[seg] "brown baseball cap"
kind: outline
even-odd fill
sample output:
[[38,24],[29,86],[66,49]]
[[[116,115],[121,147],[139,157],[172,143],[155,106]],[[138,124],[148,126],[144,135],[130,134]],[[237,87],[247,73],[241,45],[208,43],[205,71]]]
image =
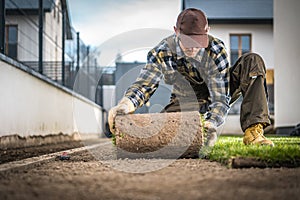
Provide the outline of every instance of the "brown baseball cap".
[[208,22],[205,13],[200,10],[193,8],[190,8],[183,10],[178,16],[176,24],[176,27],[180,32],[179,38],[183,45],[184,46],[188,48],[189,47],[195,47],[206,48],[208,45]]

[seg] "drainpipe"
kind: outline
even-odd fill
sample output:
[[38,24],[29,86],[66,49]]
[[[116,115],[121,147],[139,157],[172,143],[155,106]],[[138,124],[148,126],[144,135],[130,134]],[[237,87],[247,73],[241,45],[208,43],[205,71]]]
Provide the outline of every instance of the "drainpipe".
[[43,7],[43,0],[39,0],[39,71],[42,75],[43,73],[43,25],[44,27],[43,22],[44,24],[43,19],[43,14],[44,16]]
[[0,16],[1,14],[0,19],[0,32],[1,30],[0,37],[0,53],[4,54],[5,52],[5,0],[1,0],[0,5]]
[[65,6],[62,6],[62,85],[65,85],[65,31],[66,21],[65,23],[66,19],[66,11]]

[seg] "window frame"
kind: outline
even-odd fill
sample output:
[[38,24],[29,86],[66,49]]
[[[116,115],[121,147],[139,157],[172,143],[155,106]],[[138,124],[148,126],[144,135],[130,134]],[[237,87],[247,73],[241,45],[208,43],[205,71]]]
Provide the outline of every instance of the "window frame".
[[[6,55],[15,59],[19,58],[18,57],[18,25],[16,24],[6,24],[5,27],[5,55]],[[15,43],[10,43],[9,38],[10,40],[9,36],[10,32],[10,27],[15,27],[16,29],[16,38]],[[15,47],[15,51],[16,51],[14,56],[10,55],[10,45],[14,45]]]
[[230,59],[232,66],[236,60],[234,62],[232,59],[232,54],[231,39],[233,36],[237,36],[238,38],[238,50],[237,48],[238,58],[240,58],[243,54],[242,41],[242,37],[245,36],[249,36],[249,52],[252,52],[252,34],[250,33],[230,33],[229,35],[230,51]]

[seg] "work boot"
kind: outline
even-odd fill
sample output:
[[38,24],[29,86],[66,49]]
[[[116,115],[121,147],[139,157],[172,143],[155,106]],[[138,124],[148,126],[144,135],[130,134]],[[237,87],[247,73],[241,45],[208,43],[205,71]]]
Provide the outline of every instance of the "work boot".
[[262,145],[274,146],[274,143],[270,140],[266,138],[263,134],[264,133],[263,129],[263,125],[260,123],[253,125],[249,127],[245,130],[243,141],[244,144],[247,145],[259,144]]

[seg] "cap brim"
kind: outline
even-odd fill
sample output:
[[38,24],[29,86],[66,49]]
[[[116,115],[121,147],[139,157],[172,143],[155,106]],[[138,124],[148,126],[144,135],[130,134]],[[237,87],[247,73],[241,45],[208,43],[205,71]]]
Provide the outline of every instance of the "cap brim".
[[189,35],[181,34],[179,35],[180,41],[181,41],[183,46],[187,48],[197,47],[198,48],[204,48],[208,47],[208,36],[207,34],[195,35]]

